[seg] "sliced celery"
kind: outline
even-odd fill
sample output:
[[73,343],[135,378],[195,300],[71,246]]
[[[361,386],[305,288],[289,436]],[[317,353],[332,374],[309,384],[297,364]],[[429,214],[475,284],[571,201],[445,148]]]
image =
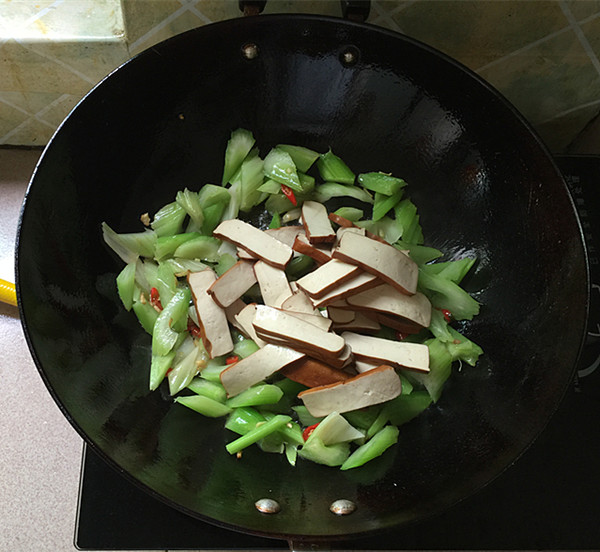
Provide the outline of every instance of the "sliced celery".
[[294,280],[297,279],[312,269],[314,264],[314,260],[307,255],[300,254],[292,259],[288,264],[285,270],[287,277]]
[[394,220],[387,216],[383,216],[380,220],[374,221],[375,220],[357,221],[355,224],[382,238],[386,241],[391,244],[395,243],[400,238],[400,231]]
[[168,265],[176,277],[185,277],[188,273],[201,271],[210,267],[208,265],[194,259],[170,258],[165,260],[162,264]]
[[255,352],[259,349],[258,345],[251,339],[242,339],[234,344],[233,353],[231,354],[239,356],[242,360]]
[[250,407],[240,407],[234,409],[226,422],[225,427],[230,430],[240,435],[244,435],[257,427],[257,424],[266,422],[266,418],[255,409]]
[[324,181],[328,181],[337,182],[343,184],[353,185],[355,180],[355,175],[342,159],[329,150],[328,152],[320,155],[317,161],[317,167],[321,176]]
[[273,215],[276,213],[278,214],[285,213],[289,211],[294,210],[296,207],[287,197],[282,194],[271,194],[267,199],[265,203],[265,207],[267,211]]
[[295,411],[301,424],[305,427],[313,425],[322,421],[323,417],[315,417],[311,415],[307,408],[303,405],[299,405],[297,406],[293,406],[291,410]]
[[169,236],[164,236],[157,238],[155,246],[155,258],[159,261],[163,260],[173,255],[179,246],[188,241],[201,235],[197,232],[191,232],[189,233],[182,233]]
[[448,378],[451,374],[451,370],[453,359],[445,343],[436,338],[425,341],[429,348],[430,363],[429,367],[430,371],[426,374],[418,373],[411,374],[412,379],[423,385],[429,394],[433,402],[437,402],[441,396],[443,387]]
[[286,152],[289,154],[298,170],[306,173],[319,157],[319,153],[302,146],[283,144],[277,144],[277,148]]
[[316,187],[314,199],[319,202],[324,203],[334,197],[350,197],[366,203],[373,204],[373,198],[369,192],[363,188],[352,186],[348,186],[338,183],[329,181]]
[[151,335],[153,334],[154,326],[159,313],[148,302],[144,303],[138,301],[134,301],[132,308],[141,325],[146,332]]
[[349,456],[350,452],[350,445],[346,442],[342,442],[330,445],[326,445],[317,437],[313,439],[308,438],[311,442],[307,441],[298,452],[298,455],[303,458],[317,463],[329,466],[339,466],[343,464]]
[[470,320],[479,313],[479,303],[464,290],[460,286],[438,274],[430,274],[420,269],[419,276],[419,288],[430,300],[433,306],[441,309],[445,309],[449,310],[453,317],[458,320]]
[[306,444],[309,445],[312,439],[320,439],[324,445],[330,445],[342,442],[348,442],[363,438],[365,434],[351,425],[343,416],[336,412],[332,412],[323,419],[317,426],[306,441]]
[[156,239],[156,234],[151,230],[146,230],[142,232],[117,234],[107,223],[103,222],[101,226],[104,240],[109,247],[127,264],[136,261],[138,257],[152,257],[154,254],[154,243]]
[[264,175],[268,178],[287,186],[296,192],[302,192],[303,190],[298,176],[297,169],[289,153],[277,148],[273,148],[267,155],[264,160]]
[[150,390],[155,390],[160,385],[172,363],[175,356],[175,352],[172,352],[165,355],[159,355],[153,354],[151,360],[149,387]]
[[151,226],[158,237],[167,236],[171,236],[180,233],[182,229],[182,225],[187,213],[177,202],[172,202],[162,207],[154,216]]
[[188,383],[187,388],[194,392],[195,394],[202,395],[224,404],[226,400],[226,392],[223,386],[219,383],[209,381],[200,377],[196,376]]
[[229,203],[229,201],[226,203],[218,203],[211,205],[207,206],[204,210],[204,222],[202,228],[202,233],[206,236],[210,236],[221,220],[223,214]]
[[421,414],[424,410],[430,406],[432,400],[428,392],[424,390],[415,391],[409,395],[402,394],[385,405],[384,409],[391,423],[397,426],[404,424]]
[[410,244],[402,240],[398,240],[393,244],[397,249],[409,251],[409,255],[418,265],[423,265],[442,256],[442,252],[434,248],[415,244]]
[[367,462],[379,456],[398,441],[399,431],[397,427],[389,425],[382,429],[363,445],[356,449],[340,467],[341,470],[351,469],[362,466]]
[[397,194],[400,190],[406,186],[406,182],[399,178],[380,172],[360,173],[357,178],[359,184],[369,190],[389,196]]
[[250,388],[231,398],[226,402],[231,408],[254,406],[268,404],[273,404],[279,401],[283,394],[283,391],[277,386],[269,384],[260,384]]
[[258,189],[263,182],[264,177],[263,172],[263,160],[257,155],[246,159],[242,164],[241,169],[240,198],[240,211],[247,212],[260,203],[264,196]]
[[152,345],[152,351],[154,355],[163,356],[167,355],[174,347],[178,338],[178,332],[174,331],[171,326],[184,317],[187,319],[187,314],[191,296],[192,295],[188,288],[178,290],[171,300],[163,309],[157,319],[154,327]]
[[135,286],[136,261],[126,265],[119,274],[116,279],[117,288],[118,294],[126,310],[131,311],[134,302]]
[[169,391],[171,395],[177,394],[189,384],[198,372],[199,368],[196,362],[198,358],[199,351],[194,344],[192,339],[188,337],[187,343],[191,342],[191,347],[184,348],[182,344],[181,352],[177,352],[172,365],[172,369],[167,375],[169,383]]
[[211,236],[199,235],[181,244],[175,251],[173,255],[175,257],[213,262],[217,262],[219,260],[220,256],[218,252],[220,244],[219,240]]
[[369,407],[359,410],[350,411],[343,414],[344,417],[349,421],[351,425],[359,429],[367,430],[375,420],[381,409],[380,404],[375,406]]
[[221,417],[228,415],[231,411],[229,407],[208,397],[201,395],[191,395],[189,396],[181,396],[176,398],[175,402],[183,405],[205,416],[214,418]]
[[303,198],[307,196],[313,192],[315,188],[316,182],[315,178],[309,175],[302,172],[298,172],[298,176],[302,189],[303,190],[296,195]]
[[226,450],[231,454],[235,454],[269,435],[276,431],[292,420],[289,416],[277,415],[271,419],[259,425],[244,435],[226,445]]
[[227,184],[239,169],[242,163],[255,144],[255,139],[252,132],[242,128],[238,128],[232,132],[226,148],[223,174],[222,179],[222,185]]
[[461,360],[474,367],[479,358],[484,353],[481,347],[470,340],[453,328],[449,326],[449,331],[453,338],[454,339],[446,344],[453,360]]
[[458,284],[460,284],[462,280],[471,269],[477,260],[473,258],[466,257],[458,260],[435,263],[423,266],[422,269],[429,274],[437,274]]
[[221,254],[218,259],[217,263],[214,267],[215,272],[220,278],[224,273],[235,265],[237,261],[235,257],[227,253],[225,254]]
[[207,208],[217,204],[227,205],[230,200],[230,195],[228,191],[222,187],[211,184],[206,184],[198,191],[198,196],[199,202],[203,211]]
[[285,443],[285,455],[288,462],[291,466],[295,466],[298,454],[298,445],[287,443]]
[[202,228],[204,217],[199,194],[198,192],[192,192],[186,188],[183,190],[178,192],[176,196],[176,202],[183,208],[190,218],[191,223],[187,231],[193,230],[198,232]]
[[260,187],[259,185],[258,191],[261,192],[271,194],[276,194],[281,193],[281,184],[271,179],[267,179]]
[[269,225],[269,229],[273,229],[280,228],[281,226],[281,218],[279,214],[280,213],[274,213],[272,217],[272,219]]
[[136,263],[136,274],[135,276],[136,282],[147,295],[153,287],[158,287],[158,264],[151,260],[146,259],[144,260],[139,259]]
[[202,370],[200,376],[205,379],[209,381],[216,382],[220,383],[220,376],[222,371],[227,368],[227,366],[222,358],[218,358],[209,360],[206,367]]
[[159,297],[162,307],[164,307],[171,301],[177,290],[177,279],[173,273],[169,265],[161,263],[159,263],[157,271],[157,283],[156,287],[158,291]]
[[373,204],[372,220],[377,221],[384,217],[400,200],[404,191],[401,188],[399,191],[389,196],[375,191],[374,206]]
[[442,341],[447,342],[451,341],[454,339],[450,331],[450,328],[447,322],[443,313],[438,309],[433,308],[431,312],[431,319],[429,329],[433,335],[433,336],[438,338]]
[[359,221],[364,215],[364,211],[360,209],[353,207],[341,207],[334,212],[335,214],[353,222]]
[[389,420],[389,416],[384,406],[378,415],[367,431],[366,434],[367,439],[370,439],[381,430],[382,430]]

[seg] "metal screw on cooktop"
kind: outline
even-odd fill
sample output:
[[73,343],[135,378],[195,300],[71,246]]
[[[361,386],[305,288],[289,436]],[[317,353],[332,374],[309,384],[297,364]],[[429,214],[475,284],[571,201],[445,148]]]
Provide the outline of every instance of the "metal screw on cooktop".
[[355,65],[359,61],[360,52],[357,47],[352,46],[348,46],[346,49],[341,52],[340,56],[340,60],[342,64],[348,67]]
[[272,499],[268,498],[264,498],[256,501],[255,506],[259,512],[267,514],[277,514],[280,510],[280,506],[278,502]]
[[254,58],[258,57],[259,52],[258,47],[256,44],[252,43],[246,43],[246,44],[242,46],[242,53],[245,58],[249,60],[256,59]]
[[347,515],[353,513],[356,509],[356,504],[350,500],[344,499],[339,499],[335,501],[330,505],[330,511],[337,515]]

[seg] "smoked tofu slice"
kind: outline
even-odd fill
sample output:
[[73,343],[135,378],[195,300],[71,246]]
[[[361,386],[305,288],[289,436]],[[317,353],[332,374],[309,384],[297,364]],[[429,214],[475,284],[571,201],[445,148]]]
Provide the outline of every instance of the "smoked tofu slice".
[[[381,326],[379,322],[367,316],[360,312],[357,312],[352,320],[343,323],[335,322],[332,325],[332,329],[337,332],[344,331],[357,332],[374,333],[380,330]],[[349,313],[353,311],[345,311]]]
[[281,309],[292,312],[298,312],[318,315],[319,311],[315,308],[307,295],[303,291],[299,290],[294,292],[291,296],[284,300],[281,304]]
[[288,281],[285,271],[274,267],[263,261],[257,261],[254,265],[254,273],[259,286],[264,304],[273,307],[280,307],[283,301],[292,295],[292,290]]
[[341,370],[334,368],[329,365],[311,358],[306,357],[299,361],[289,365],[282,369],[281,372],[284,376],[296,382],[309,387],[315,387],[345,381],[353,376]]
[[401,367],[425,373],[429,372],[429,349],[427,345],[418,343],[401,342],[370,336],[363,335],[351,332],[343,332],[342,336],[356,358],[371,363],[387,364],[392,366]]
[[326,331],[310,323],[295,317],[283,311],[263,305],[257,305],[253,324],[258,336],[267,341],[273,340],[286,343],[291,347],[299,347],[305,351],[313,351],[321,357],[338,356],[344,349],[346,344],[343,338],[334,333]]
[[258,337],[254,328],[253,323],[256,312],[256,303],[252,303],[247,305],[235,315],[236,327],[240,328],[243,333],[249,338],[251,339],[261,348],[265,346],[267,342]]
[[310,298],[311,302],[315,308],[323,307],[360,292],[366,290],[379,284],[380,280],[375,275],[365,272],[361,272],[351,279],[337,286],[321,297],[317,298]]
[[331,260],[305,275],[296,281],[299,288],[305,291],[306,294],[313,298],[318,298],[328,293],[343,283],[351,279],[363,271],[355,265],[350,264],[334,259]]
[[292,246],[293,250],[300,254],[306,255],[310,257],[319,264],[323,264],[331,260],[332,248],[332,244],[311,244],[305,234],[300,234],[296,237]]
[[221,382],[227,392],[228,397],[234,396],[254,385],[262,381],[291,363],[300,360],[304,355],[292,349],[271,344],[267,344],[262,348],[243,359],[231,365],[222,372],[220,376]]
[[431,320],[431,304],[427,297],[421,293],[417,292],[410,296],[400,292],[395,288],[388,284],[383,284],[347,298],[347,303],[352,307],[358,310],[374,311],[386,316],[400,318],[400,322],[408,322],[416,325],[420,327],[429,327]]
[[241,260],[236,263],[213,283],[208,290],[208,292],[216,303],[223,308],[227,308],[243,295],[249,288],[257,282],[254,270],[254,262],[245,260]]
[[283,269],[291,259],[293,255],[292,248],[264,232],[245,222],[238,219],[230,219],[220,223],[214,231],[213,235],[218,238],[228,241],[243,249],[254,256],[277,268]]
[[278,228],[274,228],[265,230],[265,233],[290,247],[292,247],[296,237],[305,233],[303,226],[297,225],[292,225],[288,226],[282,226]]
[[334,250],[332,256],[345,262],[358,265],[364,270],[378,277],[391,285],[403,293],[411,295],[417,291],[418,266],[411,258],[391,245],[355,233],[347,232],[342,235],[338,245]]
[[212,269],[207,269],[199,272],[189,273],[187,278],[197,315],[203,343],[211,359],[231,352],[234,346],[231,336],[225,311],[213,300],[208,291],[210,287],[217,279],[216,275]]
[[336,234],[329,219],[326,207],[321,203],[313,201],[305,201],[302,206],[302,220],[305,232],[308,239],[311,244],[327,242],[332,242],[336,239]]
[[342,382],[313,388],[301,392],[298,396],[307,408],[311,415],[318,417],[326,416],[335,411],[341,413],[363,408],[391,400],[400,395],[402,387],[400,378],[393,367],[383,365],[374,369],[350,378]]

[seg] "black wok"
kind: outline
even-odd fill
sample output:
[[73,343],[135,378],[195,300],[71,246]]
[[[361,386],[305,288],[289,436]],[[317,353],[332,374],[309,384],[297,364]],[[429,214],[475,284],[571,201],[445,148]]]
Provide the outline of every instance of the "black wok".
[[[17,280],[20,311],[30,350],[49,390],[73,426],[107,462],[155,496],[193,516],[239,531],[296,540],[357,536],[430,516],[475,492],[513,463],[544,427],[570,381],[584,335],[588,289],[583,241],[570,196],[544,146],[517,112],[494,90],[455,62],[411,39],[367,25],[314,16],[260,16],[210,25],[173,38],[146,51],[110,75],[81,102],[58,130],[39,162],[25,200],[17,243]],[[165,391],[147,392],[150,339],[118,302],[113,279],[122,265],[101,241],[100,222],[104,220],[120,232],[140,230],[139,215],[173,200],[176,190],[220,181],[224,148],[232,128],[251,128],[262,150],[281,142],[305,145],[325,152],[330,146],[357,171],[387,170],[407,179],[428,243],[446,252],[446,259],[474,253],[481,261],[467,284],[483,306],[480,317],[461,328],[486,351],[478,367],[456,370],[439,403],[402,429],[400,444],[363,468],[344,472],[304,462],[292,469],[282,457],[248,449],[240,461],[226,453],[222,421],[209,421],[183,408],[173,407]],[[344,497],[359,505],[351,516],[335,516],[328,510],[331,502]],[[254,508],[256,499],[275,498],[281,505],[280,514],[264,515]]]

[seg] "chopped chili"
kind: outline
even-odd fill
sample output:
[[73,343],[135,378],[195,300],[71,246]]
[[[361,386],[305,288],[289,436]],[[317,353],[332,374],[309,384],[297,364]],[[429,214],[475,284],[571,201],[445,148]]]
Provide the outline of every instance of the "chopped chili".
[[305,442],[307,440],[319,424],[317,423],[307,427],[303,430],[302,436]]
[[451,312],[447,309],[442,309],[441,311],[444,317],[445,321],[449,323],[451,320]]
[[157,289],[158,288],[152,287],[150,291],[150,303],[155,309],[162,310],[163,308],[160,299],[159,293]]
[[297,206],[297,200],[293,191],[293,190],[284,184],[281,184],[281,189],[283,193],[290,201],[294,206]]
[[226,359],[226,364],[229,365],[235,364],[235,363],[239,361],[239,356],[235,355],[232,355]]
[[196,325],[194,321],[190,318],[188,318],[187,330],[193,338],[199,339],[203,336],[201,330],[198,325]]

